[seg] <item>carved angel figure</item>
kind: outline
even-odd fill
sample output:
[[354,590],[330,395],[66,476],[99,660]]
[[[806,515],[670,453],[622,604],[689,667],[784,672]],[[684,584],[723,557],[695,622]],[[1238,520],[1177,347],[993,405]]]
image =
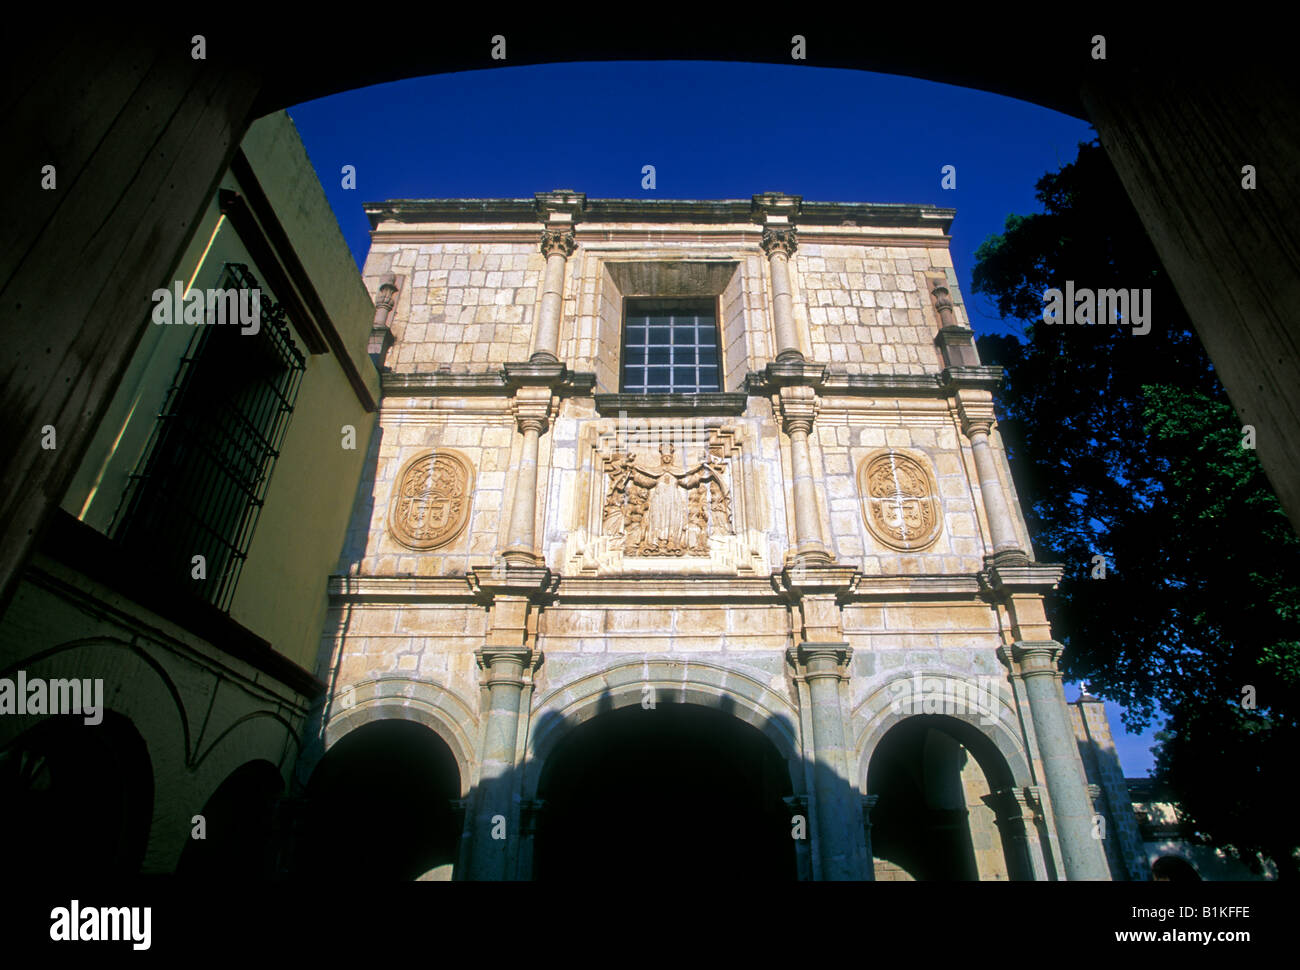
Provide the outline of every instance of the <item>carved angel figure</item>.
[[658,467],[650,469],[637,464],[635,455],[618,453],[605,458],[608,483],[603,510],[603,534],[612,537],[622,535],[624,555],[632,556],[655,556],[708,555],[708,536],[731,534],[729,499],[720,475],[726,470],[725,463],[709,463],[708,458],[688,470],[678,467],[670,444],[661,448]]

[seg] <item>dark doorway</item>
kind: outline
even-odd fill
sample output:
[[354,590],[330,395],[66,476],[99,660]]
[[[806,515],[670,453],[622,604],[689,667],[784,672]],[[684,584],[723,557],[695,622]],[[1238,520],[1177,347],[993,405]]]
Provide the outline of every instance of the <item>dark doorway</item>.
[[178,874],[206,878],[269,878],[277,873],[277,854],[275,820],[277,804],[284,787],[283,780],[275,766],[265,761],[255,761],[242,766],[231,773],[202,808],[204,839],[188,839],[177,869]]
[[127,718],[109,711],[98,726],[86,725],[80,717],[60,715],[46,719],[0,750],[0,832],[6,833],[6,871],[59,878],[75,878],[131,875],[141,870],[152,823],[154,788],[152,767],[145,742]]
[[336,875],[384,880],[412,880],[439,871],[446,876],[455,864],[459,842],[458,816],[452,802],[460,796],[460,777],[455,757],[441,738],[420,723],[403,720],[381,720],[361,726],[334,745],[314,771],[308,788],[296,865],[297,871],[310,876]]
[[781,798],[792,794],[787,765],[771,742],[758,730],[724,713],[704,708],[660,702],[654,709],[632,706],[603,714],[574,729],[548,758],[538,792],[545,805],[539,824],[534,861],[536,879],[662,880],[691,876],[706,880],[783,880],[796,878],[796,861],[789,814]]

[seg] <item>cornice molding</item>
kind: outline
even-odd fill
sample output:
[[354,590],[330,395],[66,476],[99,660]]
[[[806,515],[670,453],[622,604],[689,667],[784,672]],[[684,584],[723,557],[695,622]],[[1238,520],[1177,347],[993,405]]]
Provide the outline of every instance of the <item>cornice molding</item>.
[[[521,199],[395,199],[362,204],[373,230],[383,221],[415,223],[535,223],[538,218],[537,198]],[[754,200],[585,199],[581,217],[584,223],[659,222],[698,224],[741,224],[753,222]],[[946,235],[955,216],[956,209],[917,204],[902,204],[801,201],[798,212],[798,226],[938,228]]]

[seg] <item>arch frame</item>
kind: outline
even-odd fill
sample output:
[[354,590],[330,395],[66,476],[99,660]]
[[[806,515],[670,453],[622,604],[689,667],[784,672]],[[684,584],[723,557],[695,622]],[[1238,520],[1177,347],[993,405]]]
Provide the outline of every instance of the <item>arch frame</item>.
[[331,718],[323,725],[321,743],[313,746],[310,753],[301,758],[301,778],[309,778],[326,754],[343,738],[369,723],[390,719],[414,721],[431,730],[449,749],[457,764],[461,798],[468,797],[477,782],[477,740],[480,730],[479,718],[467,702],[454,690],[429,681],[418,681],[403,677],[387,677],[352,684],[328,698]]
[[955,727],[952,736],[970,750],[994,789],[1011,786],[1025,788],[1036,784],[1031,765],[1032,759],[1021,736],[1013,726],[1019,724],[1019,713],[1000,690],[996,696],[995,718],[984,718],[971,711],[958,710],[933,714],[894,710],[899,694],[894,685],[914,680],[916,674],[979,689],[967,674],[944,668],[934,669],[904,673],[881,682],[853,710],[849,721],[854,734],[855,767],[854,778],[861,792],[868,794],[867,782],[871,761],[880,743],[894,727],[915,717],[940,717]]
[[806,794],[799,714],[791,702],[775,690],[740,670],[711,663],[676,660],[629,659],[554,688],[540,699],[531,713],[522,766],[522,798],[536,799],[547,762],[561,744],[577,727],[601,714],[641,703],[650,687],[655,703],[675,703],[700,707],[728,714],[758,730],[774,747],[786,765],[792,792],[797,796]]

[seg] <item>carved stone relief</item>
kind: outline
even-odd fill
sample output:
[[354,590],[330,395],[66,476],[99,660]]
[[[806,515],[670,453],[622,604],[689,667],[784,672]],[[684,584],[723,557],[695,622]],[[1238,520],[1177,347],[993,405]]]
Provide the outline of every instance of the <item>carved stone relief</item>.
[[727,464],[719,449],[703,456],[701,461],[688,468],[679,463],[672,443],[663,443],[656,460],[648,460],[633,453],[617,452],[603,458],[608,484],[604,506],[602,535],[620,543],[625,557],[709,556],[709,536],[733,534],[728,491],[725,484]]
[[448,544],[463,531],[467,523],[471,504],[473,472],[468,460],[458,453],[442,449],[417,454],[407,462],[397,479],[390,505],[390,530],[394,538],[404,546],[417,550],[429,550]]
[[890,548],[906,551],[927,547],[937,539],[941,526],[941,510],[935,478],[924,461],[895,450],[890,450],[865,458],[859,468],[858,483],[865,523],[874,537]]
[[659,421],[641,422],[634,418],[631,424],[603,420],[590,422],[583,431],[582,457],[569,528],[565,534],[564,571],[569,574],[616,575],[670,571],[699,572],[717,575],[763,574],[772,518],[749,449],[747,432],[725,423]]

